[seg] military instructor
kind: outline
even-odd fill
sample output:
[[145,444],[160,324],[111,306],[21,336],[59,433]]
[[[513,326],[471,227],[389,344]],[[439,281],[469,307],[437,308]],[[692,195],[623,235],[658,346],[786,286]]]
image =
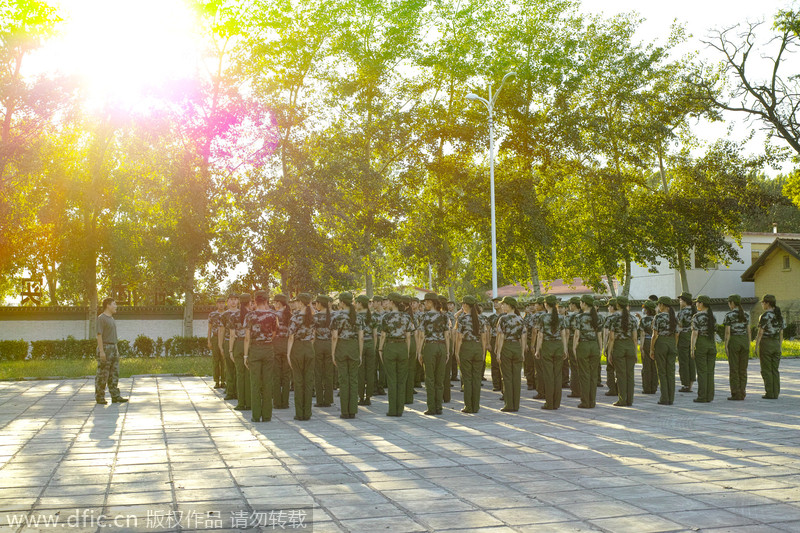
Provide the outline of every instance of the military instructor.
[[113,298],[107,298],[102,301],[103,312],[98,316],[96,325],[97,337],[97,370],[95,382],[95,394],[97,404],[106,405],[105,392],[106,386],[111,394],[112,403],[123,403],[129,400],[121,396],[118,386],[119,372],[119,355],[117,347],[117,335],[116,324],[113,316],[118,306]]

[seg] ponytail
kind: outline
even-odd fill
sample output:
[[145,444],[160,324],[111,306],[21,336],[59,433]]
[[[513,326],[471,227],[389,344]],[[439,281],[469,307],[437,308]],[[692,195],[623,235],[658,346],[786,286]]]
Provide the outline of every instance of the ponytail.
[[593,330],[597,331],[600,327],[599,321],[599,317],[596,308],[592,305],[590,308],[591,325]]
[[741,303],[739,303],[738,305],[737,303],[738,313],[738,317],[739,321],[744,322],[745,322],[746,319],[744,311],[741,305]]
[[349,321],[351,326],[354,326],[356,323],[356,313],[354,305],[351,303],[349,304],[345,303],[345,304],[349,309]]
[[366,306],[367,323],[368,325],[372,323],[372,314],[370,308],[369,310],[369,305]]
[[551,321],[550,328],[552,334],[555,334],[558,329],[559,323],[559,317],[557,309],[557,305],[554,305],[551,310]]
[[620,307],[621,315],[621,321],[622,331],[626,334],[630,334],[630,317],[628,307],[624,305]]
[[473,334],[476,338],[480,336],[479,329],[479,319],[477,309],[477,304],[473,305],[470,305],[470,311],[472,322],[472,330]]
[[241,326],[245,326],[245,319],[248,312],[247,310],[250,300],[249,294],[242,294],[240,297],[240,316]]
[[677,318],[674,310],[671,306],[667,306],[669,314],[669,328],[670,334],[674,334],[677,329]]
[[782,328],[783,323],[783,319],[781,311],[779,307],[775,306],[773,306],[774,311],[777,319]]
[[284,325],[284,326],[288,326],[289,323],[291,319],[291,312],[288,305],[282,302],[283,308],[281,312],[282,315],[281,320]]
[[331,322],[331,317],[330,313],[329,302],[326,301],[324,304],[320,304],[325,308],[326,319],[325,322],[325,326],[326,328],[330,328]]
[[710,306],[706,310],[708,317],[708,336],[713,340],[715,339],[716,329],[716,320]]
[[305,326],[309,326],[312,324],[313,320],[313,311],[310,305],[311,304],[307,305],[306,306],[305,311],[305,315],[303,319],[303,325]]

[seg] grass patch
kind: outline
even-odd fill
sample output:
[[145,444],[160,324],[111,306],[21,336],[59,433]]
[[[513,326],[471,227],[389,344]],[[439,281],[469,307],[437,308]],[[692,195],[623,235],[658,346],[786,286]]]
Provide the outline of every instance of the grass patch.
[[[7,361],[0,363],[0,380],[9,380],[27,378],[41,378],[56,377],[77,378],[87,376],[93,376],[96,372],[96,363],[94,359],[82,359],[80,360],[39,360]],[[192,356],[176,357],[144,358],[127,357],[120,359],[120,377],[126,378],[133,375],[148,374],[185,374],[195,376],[204,376],[211,375],[212,369],[212,357]]]

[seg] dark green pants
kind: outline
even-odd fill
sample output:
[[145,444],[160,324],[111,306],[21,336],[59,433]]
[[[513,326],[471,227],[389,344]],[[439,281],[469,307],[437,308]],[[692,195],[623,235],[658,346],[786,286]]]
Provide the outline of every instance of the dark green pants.
[[600,350],[598,341],[579,341],[576,355],[578,363],[581,385],[581,404],[590,407],[595,407],[596,403],[596,395],[598,374],[597,370],[600,358]]
[[489,351],[490,357],[490,366],[492,381],[493,390],[502,390],[502,375],[497,355],[494,349],[496,338],[492,337]]
[[779,337],[772,338],[762,337],[759,348],[759,356],[761,368],[761,374],[764,382],[766,397],[773,399],[777,399],[780,392],[780,385],[779,366],[781,355],[781,345]]
[[581,381],[579,367],[575,350],[573,349],[574,337],[570,337],[570,340],[568,341],[569,359],[568,358],[569,364],[570,376],[569,378],[570,392],[572,396],[580,396],[581,392]]
[[537,392],[537,395],[544,395],[544,377],[543,362],[541,358],[534,360],[534,386]]
[[360,366],[358,340],[356,339],[339,339],[337,342],[335,357],[339,383],[339,392],[341,411],[342,415],[356,415],[358,408],[358,375]]
[[660,391],[660,403],[665,404],[673,404],[675,395],[675,374],[676,348],[674,336],[661,336],[656,339],[655,348],[655,359]]
[[249,350],[248,361],[251,390],[250,397],[250,405],[252,412],[252,418],[256,421],[262,419],[267,422],[271,420],[273,404],[273,393],[275,357],[273,345],[265,343],[252,343]]
[[523,359],[520,343],[506,340],[503,344],[501,355],[501,369],[503,377],[503,387],[504,409],[516,412],[519,408],[521,391],[521,375]]
[[315,340],[314,348],[315,356],[315,383],[316,403],[320,406],[330,406],[333,402],[333,386],[334,368],[331,356],[331,340]]
[[455,356],[452,351],[447,354],[447,359],[445,363],[445,370],[441,381],[443,389],[442,398],[443,403],[449,403],[451,400],[451,368],[456,365]]
[[222,352],[226,368],[225,370],[226,382],[226,399],[237,399],[236,376],[236,368],[235,363],[231,358],[231,351],[229,347],[229,339],[225,339],[223,342],[223,348]]
[[650,356],[651,337],[645,337],[641,350],[641,357],[642,367],[641,371],[642,385],[642,389],[645,394],[654,394],[658,388],[658,376],[655,361]]
[[384,362],[379,356],[377,352],[378,347],[376,345],[375,352],[377,365],[376,387],[376,391],[379,389],[385,389],[387,386],[387,376],[385,367]]
[[458,365],[456,361],[455,352],[454,354],[455,348],[454,343],[451,343],[449,349],[450,353],[448,354],[448,358],[451,362],[450,367],[450,380],[455,382],[458,378]]
[[418,362],[416,354],[416,343],[412,336],[410,348],[408,355],[408,369],[405,386],[405,404],[409,404],[413,403],[414,389],[414,383],[416,372],[416,366]]
[[358,395],[360,400],[369,401],[373,393],[375,386],[376,364],[376,354],[373,339],[363,340],[363,347],[362,362],[359,368]]
[[104,344],[103,350],[106,356],[105,362],[99,358],[99,349],[96,350],[97,367],[95,383],[95,391],[96,399],[101,399],[105,397],[105,391],[107,387],[112,398],[116,398],[120,397],[120,391],[118,387],[119,371],[119,356],[116,344]]
[[731,394],[734,399],[744,399],[746,394],[747,374],[749,359],[750,346],[747,335],[733,335],[729,337],[727,354],[729,365],[729,377]]
[[459,355],[461,370],[461,376],[464,394],[464,402],[466,411],[470,413],[478,413],[480,405],[481,381],[485,367],[485,353],[483,353],[481,342],[471,341],[462,341],[460,348]]
[[216,385],[219,386],[220,384],[225,382],[225,371],[226,365],[223,351],[220,349],[216,335],[212,339],[212,351],[213,377]]
[[678,346],[677,345],[678,356],[679,372],[681,385],[685,387],[691,387],[696,380],[696,365],[695,360],[691,358],[691,332],[679,333]]
[[716,357],[716,348],[715,341],[707,336],[703,335],[698,335],[695,346],[695,362],[697,375],[698,391],[697,399],[704,402],[711,402],[714,398],[714,376]]
[[404,409],[406,380],[408,372],[408,351],[406,342],[391,342],[387,340],[384,345],[383,352],[384,362],[386,370],[388,403],[389,405],[387,414],[391,416],[401,416]]
[[444,383],[447,357],[446,346],[444,342],[436,342],[426,341],[422,348],[423,365],[425,373],[424,378],[426,393],[427,410],[436,413],[442,410]]
[[525,378],[526,384],[529,388],[535,388],[535,358],[533,354],[533,350],[529,347],[527,348],[523,356],[524,359],[523,364],[523,373]]
[[234,358],[236,371],[237,393],[238,391],[237,400],[238,398],[237,407],[241,409],[250,409],[251,403],[251,393],[250,374],[244,364],[244,339],[237,338],[234,343]]
[[313,341],[299,341],[295,340],[293,344],[291,356],[292,368],[292,377],[294,385],[295,416],[302,420],[306,420],[311,417],[312,409],[312,392],[314,385],[315,361]]
[[632,339],[618,339],[614,341],[613,357],[612,355],[617,382],[618,402],[625,405],[632,405],[634,396],[634,372],[636,361],[636,346]]
[[292,371],[288,364],[287,351],[288,337],[276,337],[273,342],[274,358],[275,364],[274,368],[273,393],[273,407],[277,409],[284,409],[289,407],[289,397]]
[[542,342],[541,353],[544,383],[545,407],[552,409],[559,409],[562,395],[562,370],[564,362],[563,344],[562,340],[545,340]]
[[616,371],[615,365],[613,363],[613,354],[610,362],[607,353],[606,353],[607,360],[606,367],[606,373],[607,379],[606,379],[609,391],[612,395],[618,395],[618,387]]

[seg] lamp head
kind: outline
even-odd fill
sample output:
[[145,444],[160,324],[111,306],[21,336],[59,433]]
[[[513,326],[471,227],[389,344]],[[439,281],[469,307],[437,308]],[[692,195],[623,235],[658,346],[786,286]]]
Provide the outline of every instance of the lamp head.
[[481,98],[477,95],[473,93],[469,93],[464,97],[467,99],[472,101],[476,101],[480,99]]

